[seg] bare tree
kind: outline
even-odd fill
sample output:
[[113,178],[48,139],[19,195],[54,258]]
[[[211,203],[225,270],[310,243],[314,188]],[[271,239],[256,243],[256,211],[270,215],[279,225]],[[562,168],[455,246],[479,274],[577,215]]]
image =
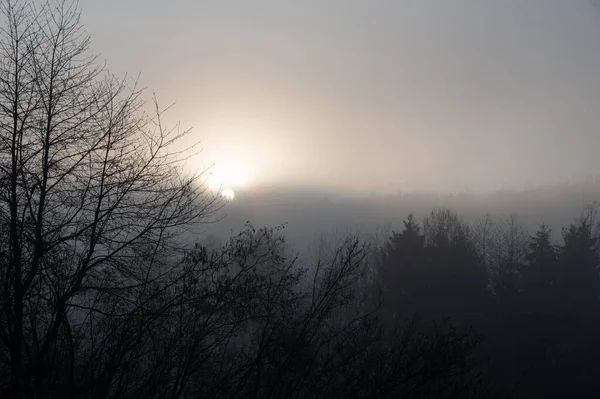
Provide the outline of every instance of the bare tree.
[[489,213],[481,217],[476,219],[473,229],[473,240],[478,255],[484,267],[489,270],[490,267],[493,263],[493,253],[495,238],[495,230],[493,221]]
[[[233,262],[239,266],[240,273],[233,279],[243,284],[245,290],[229,287],[241,300],[227,309],[239,309],[237,325],[242,333],[230,340],[223,355],[229,360],[226,366],[213,367],[226,382],[220,382],[204,374],[200,383],[189,390],[194,396],[211,397],[295,398],[442,397],[481,397],[484,393],[471,357],[479,338],[469,332],[458,332],[447,324],[419,326],[414,321],[388,329],[379,320],[379,297],[369,297],[373,290],[366,290],[361,279],[369,269],[370,249],[356,237],[348,237],[336,246],[321,246],[320,255],[310,270],[298,268],[294,260],[275,256],[281,243],[267,230],[246,232],[232,240],[223,252],[238,254],[239,258]],[[257,258],[247,255],[259,247],[272,249],[262,253],[273,254],[261,260],[272,272],[267,276],[253,272]],[[280,264],[278,272],[271,266]]]
[[[155,282],[166,277],[169,265],[166,261],[183,229],[207,217],[219,203],[201,190],[200,175],[185,175],[181,167],[187,153],[175,152],[172,145],[188,132],[165,128],[161,122],[162,111],[156,106],[154,117],[145,114],[142,93],[135,81],[119,80],[107,73],[88,50],[90,40],[82,27],[76,2],[57,0],[38,5],[32,1],[4,0],[1,6],[3,18],[0,43],[0,229],[8,238],[1,246],[1,280],[0,337],[10,364],[7,374],[11,381],[0,380],[17,398],[53,386],[52,364],[66,363],[73,373],[77,355],[85,340],[105,339],[86,327],[111,302],[125,314],[140,306],[129,299],[153,297],[147,294]],[[101,297],[105,305],[97,305]]]
[[472,232],[470,226],[465,223],[458,215],[449,209],[440,208],[432,210],[428,217],[426,217],[423,223],[423,232],[425,236],[425,245],[436,245],[461,242],[472,239]]
[[515,264],[524,262],[526,257],[527,247],[529,240],[529,233],[519,221],[517,215],[513,213],[501,224],[496,228],[496,238],[497,242],[496,249],[496,261],[498,264],[507,263]]

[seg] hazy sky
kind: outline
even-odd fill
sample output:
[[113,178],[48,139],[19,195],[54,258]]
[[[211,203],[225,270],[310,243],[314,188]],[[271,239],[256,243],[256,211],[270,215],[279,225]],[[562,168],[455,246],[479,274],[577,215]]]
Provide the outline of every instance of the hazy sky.
[[600,13],[591,0],[420,0],[360,1],[158,0],[81,0],[86,27],[92,36],[93,51],[101,53],[114,73],[142,73],[143,84],[156,92],[164,104],[178,100],[171,116],[195,127],[193,138],[203,140],[204,153],[193,167],[216,163],[215,170],[243,176],[247,186],[283,183],[370,192],[422,189],[439,190],[484,190],[582,178],[600,173]]

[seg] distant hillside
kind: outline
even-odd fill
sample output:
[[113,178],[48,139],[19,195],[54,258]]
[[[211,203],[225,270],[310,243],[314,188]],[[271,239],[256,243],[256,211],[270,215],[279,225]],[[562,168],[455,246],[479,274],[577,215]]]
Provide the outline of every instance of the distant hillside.
[[582,183],[535,187],[525,190],[506,190],[485,194],[459,194],[409,193],[385,196],[345,196],[338,193],[302,188],[276,187],[257,190],[237,191],[235,200],[228,204],[219,215],[223,219],[208,227],[208,233],[223,239],[240,230],[247,220],[257,226],[287,224],[287,233],[292,242],[300,246],[313,243],[319,235],[350,230],[366,232],[389,225],[393,228],[399,227],[403,219],[412,211],[419,220],[434,208],[441,207],[451,208],[469,222],[488,213],[495,219],[502,219],[515,212],[521,222],[529,229],[533,229],[543,222],[553,228],[555,234],[559,232],[561,227],[577,218],[586,206],[600,200],[600,182]]

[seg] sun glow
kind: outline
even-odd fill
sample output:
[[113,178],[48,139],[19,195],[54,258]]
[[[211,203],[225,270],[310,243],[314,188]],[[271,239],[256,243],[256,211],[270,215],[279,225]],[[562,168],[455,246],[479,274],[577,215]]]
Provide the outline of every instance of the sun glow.
[[237,168],[226,168],[222,169],[217,169],[209,171],[208,183],[211,189],[224,192],[220,190],[230,189],[230,190],[234,187],[243,187],[247,185],[247,176],[243,173],[241,169]]
[[233,190],[231,189],[226,189],[222,191],[221,194],[226,200],[230,201],[234,199],[235,198],[235,194]]

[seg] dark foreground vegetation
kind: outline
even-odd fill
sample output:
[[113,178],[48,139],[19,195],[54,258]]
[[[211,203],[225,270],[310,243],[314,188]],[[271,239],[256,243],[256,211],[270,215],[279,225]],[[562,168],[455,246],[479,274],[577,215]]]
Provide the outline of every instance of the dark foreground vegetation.
[[563,229],[558,241],[544,224],[531,234],[525,231],[514,216],[495,224],[489,217],[483,217],[472,226],[468,226],[449,210],[434,210],[421,226],[409,217],[402,232],[392,234],[377,271],[382,278],[388,311],[408,315],[416,312],[426,319],[450,318],[457,326],[469,326],[484,337],[476,352],[476,357],[481,360],[482,372],[487,373],[494,388],[518,397],[594,397],[600,370],[596,361],[600,348],[597,337],[600,330],[599,303],[600,287],[597,206],[591,206],[572,224]]
[[79,22],[79,12],[74,3],[59,1],[44,3],[3,0],[0,46],[0,360],[0,395],[18,398],[469,398],[500,397],[592,397],[599,374],[598,234],[595,207],[563,231],[558,244],[545,226],[530,235],[513,218],[495,225],[486,217],[470,227],[449,210],[436,210],[420,224],[409,216],[403,229],[379,244],[351,236],[332,246],[323,245],[313,259],[290,256],[279,228],[246,229],[218,249],[189,244],[189,240],[202,241],[197,231],[223,205],[203,189],[202,175],[187,175],[182,169],[188,153],[175,151],[173,145],[188,132],[163,127],[159,105],[153,115],[147,115],[136,82],[109,75],[88,53],[88,39]]

